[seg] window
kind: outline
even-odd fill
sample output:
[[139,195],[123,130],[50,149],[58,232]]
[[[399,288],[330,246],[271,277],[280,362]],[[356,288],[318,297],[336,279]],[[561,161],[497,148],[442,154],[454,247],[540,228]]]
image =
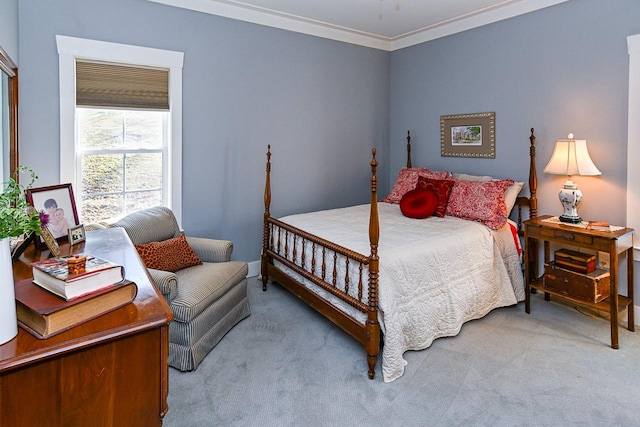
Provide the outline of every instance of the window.
[[[180,224],[181,220],[181,99],[183,53],[61,36],[57,36],[60,73],[60,181],[72,183],[81,220],[88,222],[105,219],[149,206],[161,204],[172,209]],[[164,99],[152,90],[127,87],[141,71],[144,76],[138,80],[144,82],[154,80],[153,72],[159,76],[160,86],[164,85]],[[125,84],[118,83],[118,73],[125,73]]]
[[167,149],[166,127],[168,113],[159,111],[147,111],[112,109],[84,108],[78,107],[76,113],[77,130],[76,135],[77,140],[76,147],[81,191],[76,191],[76,197],[81,200],[78,209],[83,221],[94,222],[151,206],[166,205],[164,174]]

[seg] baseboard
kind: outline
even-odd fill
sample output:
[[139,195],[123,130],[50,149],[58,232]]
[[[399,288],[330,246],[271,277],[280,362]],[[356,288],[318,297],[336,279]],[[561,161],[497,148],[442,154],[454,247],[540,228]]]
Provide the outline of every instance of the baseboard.
[[254,277],[259,275],[260,273],[260,262],[259,260],[257,261],[249,262],[248,265],[248,272],[247,277]]

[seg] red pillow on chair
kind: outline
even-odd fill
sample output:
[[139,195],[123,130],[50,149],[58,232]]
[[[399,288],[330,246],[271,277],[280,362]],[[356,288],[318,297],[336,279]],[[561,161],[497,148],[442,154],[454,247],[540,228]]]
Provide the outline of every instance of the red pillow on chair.
[[451,191],[456,181],[452,179],[433,179],[421,176],[418,179],[418,183],[415,189],[426,189],[430,190],[436,194],[438,200],[437,207],[434,214],[439,217],[444,217],[449,199]]
[[406,192],[400,201],[400,208],[403,215],[410,218],[423,219],[433,215],[438,205],[438,197],[434,192],[428,189],[417,188]]
[[202,262],[188,243],[184,234],[180,236],[160,242],[153,242],[145,244],[134,245],[147,268],[175,272],[184,268],[202,264]]

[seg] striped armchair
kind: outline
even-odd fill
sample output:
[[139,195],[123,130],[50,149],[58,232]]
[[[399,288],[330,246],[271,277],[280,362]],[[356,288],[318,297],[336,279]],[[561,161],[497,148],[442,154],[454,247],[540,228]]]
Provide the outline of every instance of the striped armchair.
[[[247,296],[247,280],[248,266],[246,262],[230,260],[233,246],[231,241],[191,237],[186,240],[204,264],[181,269],[175,272],[148,269],[149,273],[169,304],[174,316],[169,325],[169,365],[182,371],[190,371],[196,369],[199,363],[233,326],[251,314]],[[124,228],[132,241],[136,245],[162,241],[180,236],[181,231],[171,210],[165,207],[154,207],[132,213],[110,225]]]

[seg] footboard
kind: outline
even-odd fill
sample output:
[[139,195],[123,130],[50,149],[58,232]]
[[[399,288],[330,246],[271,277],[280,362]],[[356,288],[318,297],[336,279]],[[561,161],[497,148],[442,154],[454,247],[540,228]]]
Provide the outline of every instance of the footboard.
[[369,282],[364,276],[368,275],[369,261],[368,257],[313,235],[274,218],[269,218],[267,222],[268,226],[269,241],[265,251],[272,264],[279,263],[284,269],[288,269],[310,282],[308,287],[312,290],[314,285],[326,291],[342,302],[365,314],[369,308],[366,299],[369,291],[363,287]]
[[377,205],[377,187],[375,149],[372,150],[371,207],[369,230],[371,253],[366,256],[292,226],[270,216],[271,191],[270,186],[270,158],[271,154],[269,145],[267,160],[265,195],[265,207],[261,267],[263,290],[267,290],[267,282],[271,280],[276,281],[364,345],[367,353],[369,379],[373,379],[377,359],[380,349],[380,326],[378,322],[378,250],[379,228]]

